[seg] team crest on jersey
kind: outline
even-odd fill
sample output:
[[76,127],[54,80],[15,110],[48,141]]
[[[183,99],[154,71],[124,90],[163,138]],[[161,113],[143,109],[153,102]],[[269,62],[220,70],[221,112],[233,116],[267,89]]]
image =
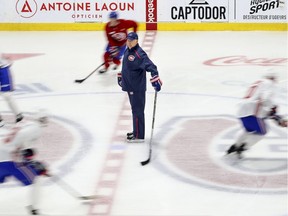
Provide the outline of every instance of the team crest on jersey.
[[136,56],[130,55],[128,57],[129,62],[130,61],[134,61],[135,57]]
[[113,32],[112,37],[114,39],[118,41],[122,41],[126,39],[126,33],[120,32],[116,32],[118,33]]

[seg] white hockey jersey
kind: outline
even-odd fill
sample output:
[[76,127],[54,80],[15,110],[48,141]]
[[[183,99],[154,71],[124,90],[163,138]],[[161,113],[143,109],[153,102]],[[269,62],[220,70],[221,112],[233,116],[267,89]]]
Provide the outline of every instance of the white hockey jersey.
[[269,79],[264,79],[256,82],[252,85],[250,87],[246,95],[239,104],[238,111],[237,113],[239,118],[249,116],[257,116],[258,118],[262,118],[266,117],[268,113],[275,104],[275,102],[276,90],[277,90],[275,82]]
[[35,147],[36,143],[36,142],[40,137],[42,133],[42,127],[40,122],[34,121],[22,121],[24,122],[19,122],[17,125],[10,129],[6,135],[0,140],[0,162],[3,161],[19,161],[20,159],[19,151],[22,149],[31,148]]

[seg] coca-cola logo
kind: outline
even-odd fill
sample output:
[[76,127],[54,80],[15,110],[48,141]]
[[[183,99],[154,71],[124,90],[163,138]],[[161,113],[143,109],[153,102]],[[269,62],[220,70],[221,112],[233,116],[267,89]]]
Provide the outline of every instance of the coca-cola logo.
[[288,58],[262,58],[264,57],[258,58],[250,58],[246,56],[242,55],[239,55],[235,56],[228,56],[215,58],[207,60],[203,62],[204,65],[213,66],[245,66],[249,65],[258,66],[282,66],[287,64],[288,60]]

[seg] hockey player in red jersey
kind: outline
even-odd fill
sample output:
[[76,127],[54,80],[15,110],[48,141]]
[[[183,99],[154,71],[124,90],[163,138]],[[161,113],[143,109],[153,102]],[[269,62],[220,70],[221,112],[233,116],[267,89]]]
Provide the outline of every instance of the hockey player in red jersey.
[[118,19],[118,13],[114,11],[113,11],[109,14],[109,18],[110,20],[105,26],[105,30],[108,41],[108,42],[104,56],[104,61],[105,63],[104,68],[99,71],[101,73],[105,73],[108,69],[112,61],[115,65],[113,69],[116,70],[121,63],[121,59],[123,55],[126,48],[127,34],[128,29],[133,28],[133,31],[136,32],[138,24],[135,21],[131,20]]

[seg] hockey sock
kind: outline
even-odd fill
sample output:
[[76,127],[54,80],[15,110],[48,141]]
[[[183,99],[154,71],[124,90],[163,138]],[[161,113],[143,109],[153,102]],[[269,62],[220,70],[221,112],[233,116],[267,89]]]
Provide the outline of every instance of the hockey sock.
[[20,114],[20,112],[16,103],[10,92],[4,92],[2,95],[6,101],[7,101],[8,105],[12,111],[15,115]]

